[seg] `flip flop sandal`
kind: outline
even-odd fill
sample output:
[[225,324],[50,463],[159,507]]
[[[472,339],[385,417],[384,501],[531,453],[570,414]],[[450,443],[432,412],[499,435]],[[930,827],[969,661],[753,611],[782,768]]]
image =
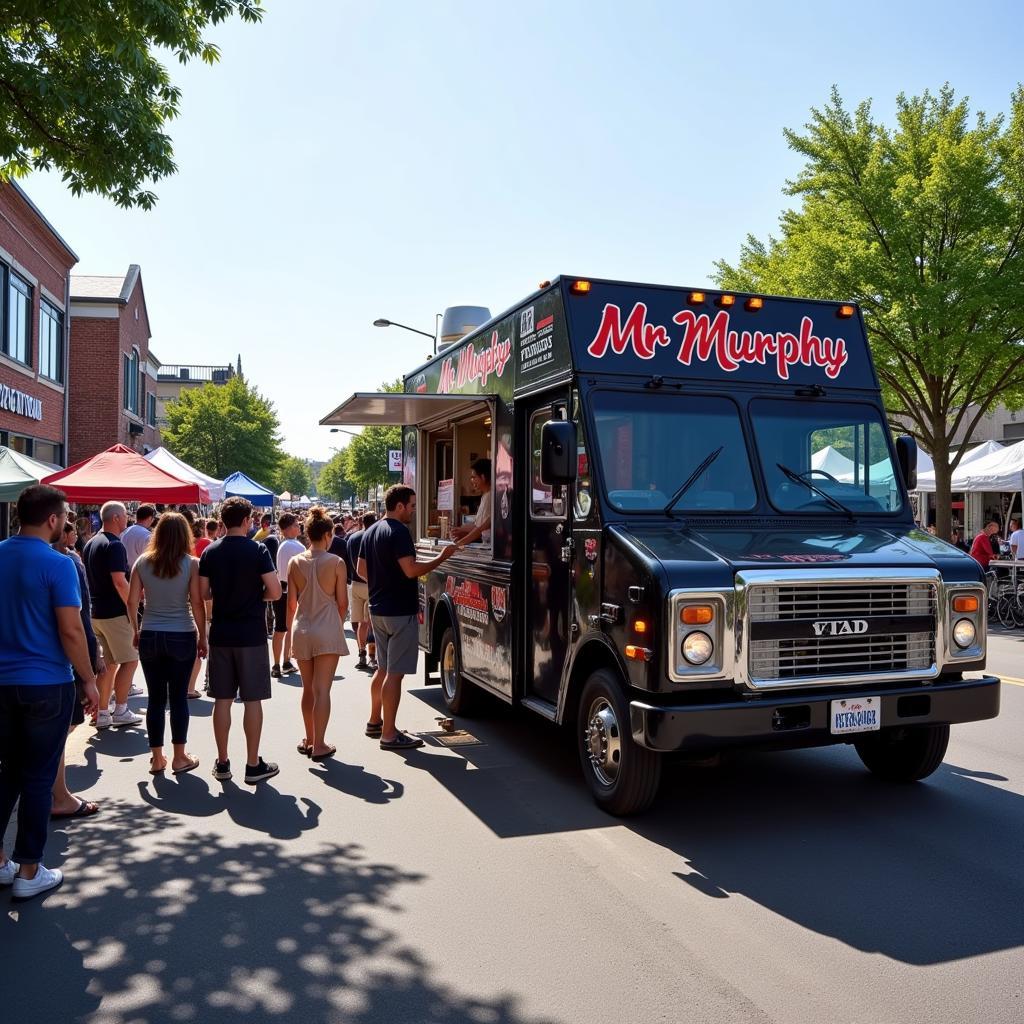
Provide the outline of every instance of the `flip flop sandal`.
[[424,741],[418,737],[414,737],[400,731],[395,740],[391,741],[380,740],[380,749],[396,751],[415,749],[424,746]]
[[156,769],[153,766],[153,758],[151,758],[150,763],[149,774],[154,776],[162,774],[166,771],[166,761],[163,767]]
[[308,745],[303,743],[299,743],[296,747],[297,751],[302,755],[306,756],[310,756],[312,751],[312,745]]
[[365,729],[365,735],[372,738],[378,738],[381,736],[383,729],[383,721],[379,722],[367,722]]
[[330,751],[320,754],[314,754],[310,753],[310,759],[315,762],[323,762],[333,758],[336,753],[336,747],[331,747]]
[[96,814],[99,810],[99,804],[79,798],[79,807],[74,811],[69,813],[51,814],[51,819],[68,819],[89,817]]
[[192,771],[199,767],[201,761],[196,757],[192,757],[189,764],[181,768],[172,769],[172,774],[177,775],[184,774]]

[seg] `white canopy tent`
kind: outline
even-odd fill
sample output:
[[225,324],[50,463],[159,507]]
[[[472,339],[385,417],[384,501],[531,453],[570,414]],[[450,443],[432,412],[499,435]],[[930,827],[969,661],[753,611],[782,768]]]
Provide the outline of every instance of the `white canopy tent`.
[[206,475],[181,460],[164,447],[158,447],[144,456],[149,462],[180,480],[201,485],[208,491],[211,502],[218,502],[224,499],[224,483]]
[[832,476],[838,478],[845,474],[852,475],[854,468],[853,461],[830,445],[811,454],[811,469],[826,472]]
[[[1024,467],[1024,441],[1004,448],[998,441],[987,441],[965,453],[953,475],[951,490],[955,492],[1018,492],[1022,490],[1022,471]],[[928,472],[919,472],[917,490],[932,493],[936,491],[934,468]]]

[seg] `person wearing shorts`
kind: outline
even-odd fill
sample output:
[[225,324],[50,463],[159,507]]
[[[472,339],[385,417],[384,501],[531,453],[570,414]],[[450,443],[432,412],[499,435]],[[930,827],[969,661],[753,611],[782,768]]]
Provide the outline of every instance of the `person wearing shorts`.
[[376,671],[376,665],[371,665],[367,660],[368,635],[370,630],[369,601],[369,593],[366,578],[359,573],[359,564],[362,541],[366,531],[377,522],[375,513],[367,512],[362,517],[360,529],[350,534],[347,539],[349,557],[348,562],[352,569],[351,583],[350,618],[356,633],[358,656],[356,668],[362,671]]
[[298,517],[291,513],[285,513],[280,516],[278,523],[280,538],[275,556],[275,561],[281,588],[281,595],[273,604],[274,625],[272,645],[273,656],[272,677],[279,678],[284,674],[295,673],[298,669],[291,660],[291,640],[287,622],[287,587],[289,562],[295,556],[304,554],[306,549],[298,539],[300,531],[300,523]]
[[263,720],[262,701],[271,697],[270,662],[265,630],[265,602],[278,600],[282,593],[274,563],[263,544],[250,540],[247,535],[252,524],[252,506],[245,498],[231,497],[222,504],[220,516],[227,533],[207,548],[200,557],[199,574],[203,600],[212,600],[212,618],[209,637],[209,695],[215,700],[213,723],[217,754],[212,776],[223,781],[231,778],[228,744],[233,702],[237,696],[243,704],[243,726],[247,749],[245,781],[251,785],[279,774],[278,765],[264,761],[259,751]]
[[393,485],[385,494],[386,517],[365,530],[357,570],[367,581],[369,592],[369,613],[376,641],[378,667],[371,681],[371,710],[365,735],[380,738],[380,748],[388,750],[407,750],[422,746],[423,741],[397,729],[396,722],[403,676],[416,673],[418,658],[418,618],[419,610],[418,577],[438,568],[457,548],[453,545],[445,548],[438,557],[428,562],[418,562],[408,524],[414,521],[416,510],[415,490],[405,485]]

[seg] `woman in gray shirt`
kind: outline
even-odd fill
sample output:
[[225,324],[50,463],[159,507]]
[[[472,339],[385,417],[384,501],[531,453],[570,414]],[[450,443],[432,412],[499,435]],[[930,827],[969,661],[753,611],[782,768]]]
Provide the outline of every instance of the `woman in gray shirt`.
[[193,771],[200,761],[185,751],[189,720],[188,691],[193,665],[197,657],[206,657],[206,614],[200,591],[197,560],[192,554],[192,537],[187,520],[178,513],[162,513],[152,534],[149,545],[133,567],[127,604],[129,621],[137,624],[139,602],[145,593],[145,616],[141,633],[136,626],[133,643],[138,649],[149,696],[146,718],[151,754],[150,774],[163,773],[167,765],[163,749],[166,711],[169,703],[173,752],[171,767],[174,774]]

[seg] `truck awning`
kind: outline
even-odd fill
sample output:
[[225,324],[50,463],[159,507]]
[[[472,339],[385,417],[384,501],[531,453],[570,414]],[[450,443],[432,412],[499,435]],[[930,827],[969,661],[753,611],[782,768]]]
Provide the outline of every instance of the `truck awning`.
[[494,399],[492,395],[475,396],[395,393],[357,393],[350,397],[320,421],[320,425],[337,426],[390,426],[416,425],[436,419],[456,416],[471,411],[484,408]]

